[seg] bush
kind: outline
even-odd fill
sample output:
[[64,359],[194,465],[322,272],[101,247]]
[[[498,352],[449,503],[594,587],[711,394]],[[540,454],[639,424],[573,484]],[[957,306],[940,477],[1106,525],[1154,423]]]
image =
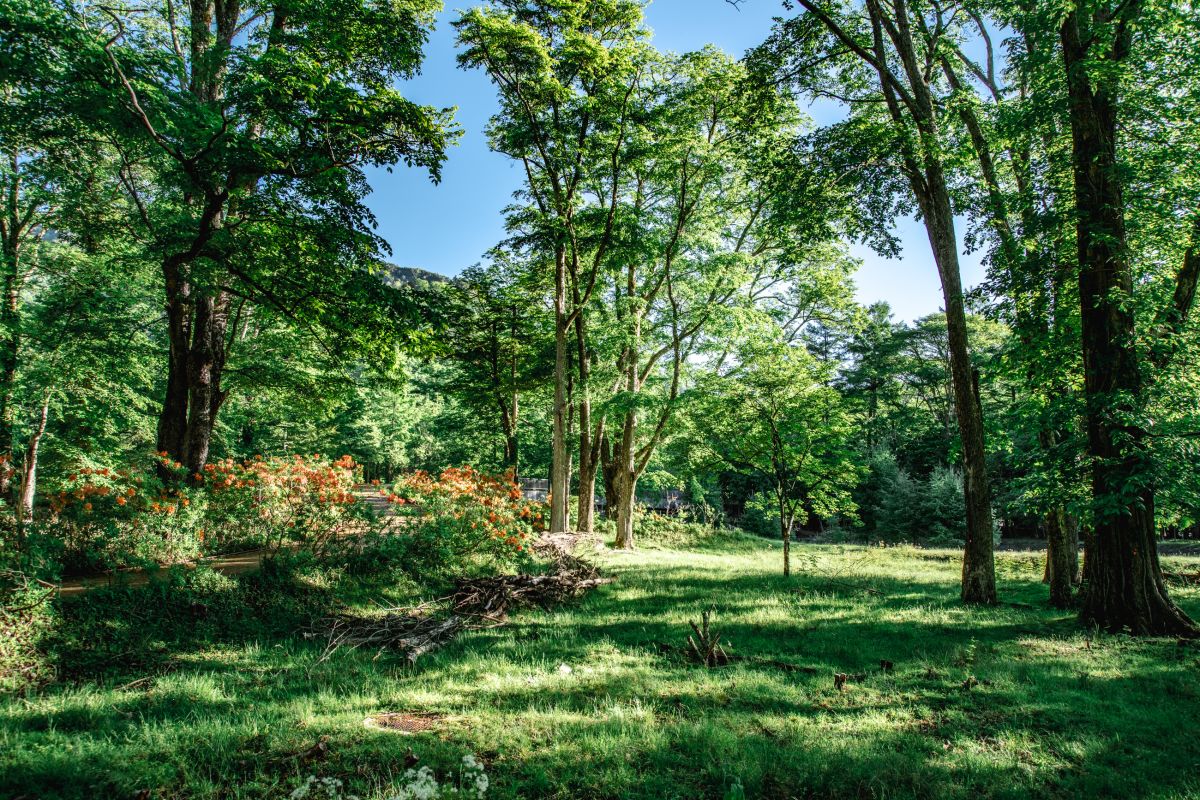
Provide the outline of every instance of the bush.
[[181,465],[160,454],[157,466],[168,476],[165,482],[158,477],[159,471],[84,469],[67,477],[50,496],[49,514],[29,528],[30,546],[49,539],[62,542],[62,565],[68,573],[169,563],[236,550],[296,544],[320,552],[351,525],[363,522],[370,513],[356,504],[353,487],[360,470],[348,455],[330,463],[319,456],[265,459],[261,457],[239,462],[229,459],[208,463],[203,473],[185,476]]
[[436,478],[421,470],[399,480],[390,492],[381,490],[403,518],[402,532],[407,543],[406,569],[425,574],[508,569],[525,562],[528,558],[530,541],[535,533],[544,530],[545,504],[524,500],[511,472],[500,476],[489,475],[467,467],[446,469]]
[[962,478],[958,471],[948,467],[937,467],[925,481],[914,479],[898,466],[891,453],[878,453],[872,459],[868,496],[869,519],[873,521],[872,538],[890,543],[903,542],[920,542],[937,545],[952,546],[961,545],[966,535],[966,512]]

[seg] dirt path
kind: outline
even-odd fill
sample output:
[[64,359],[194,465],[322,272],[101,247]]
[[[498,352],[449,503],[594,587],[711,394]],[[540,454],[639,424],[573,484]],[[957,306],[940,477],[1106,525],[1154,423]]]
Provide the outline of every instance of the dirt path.
[[[192,569],[202,565],[225,575],[243,574],[259,569],[263,561],[278,552],[278,548],[262,548],[238,553],[216,556],[164,565],[156,569],[136,569],[120,570],[99,575],[68,579],[61,582],[55,587],[60,596],[77,596],[93,589],[115,586],[143,586],[148,584],[158,575],[173,567]],[[375,488],[365,485],[356,487],[354,491],[360,502],[364,503],[379,515],[389,515],[391,507]]]

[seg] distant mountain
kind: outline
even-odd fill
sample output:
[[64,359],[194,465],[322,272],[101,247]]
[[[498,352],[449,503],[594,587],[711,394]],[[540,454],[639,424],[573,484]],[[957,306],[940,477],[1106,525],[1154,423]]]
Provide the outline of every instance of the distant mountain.
[[385,264],[385,281],[392,285],[427,286],[433,284],[451,282],[451,278],[440,274],[419,268],[411,267],[404,267],[393,264]]

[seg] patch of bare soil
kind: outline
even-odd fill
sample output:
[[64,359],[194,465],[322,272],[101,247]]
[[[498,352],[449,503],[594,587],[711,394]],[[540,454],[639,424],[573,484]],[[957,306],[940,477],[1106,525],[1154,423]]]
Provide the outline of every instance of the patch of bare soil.
[[385,712],[368,716],[363,724],[370,728],[391,731],[408,735],[426,732],[432,729],[444,719],[443,715],[430,712]]

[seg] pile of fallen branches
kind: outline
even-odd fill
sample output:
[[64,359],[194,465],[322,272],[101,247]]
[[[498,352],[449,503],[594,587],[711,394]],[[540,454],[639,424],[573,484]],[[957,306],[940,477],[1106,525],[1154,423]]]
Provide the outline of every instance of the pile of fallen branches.
[[504,625],[510,610],[522,607],[539,607],[545,609],[580,596],[592,588],[611,582],[611,578],[601,577],[594,565],[566,553],[561,553],[556,560],[554,573],[542,575],[517,574],[458,580],[453,595],[412,607],[383,609],[382,613],[369,615],[337,614],[320,621],[305,633],[306,638],[324,638],[327,644],[320,660],[324,661],[341,648],[372,647],[381,653],[388,649],[400,652],[412,663],[425,654],[452,640],[462,631]]

